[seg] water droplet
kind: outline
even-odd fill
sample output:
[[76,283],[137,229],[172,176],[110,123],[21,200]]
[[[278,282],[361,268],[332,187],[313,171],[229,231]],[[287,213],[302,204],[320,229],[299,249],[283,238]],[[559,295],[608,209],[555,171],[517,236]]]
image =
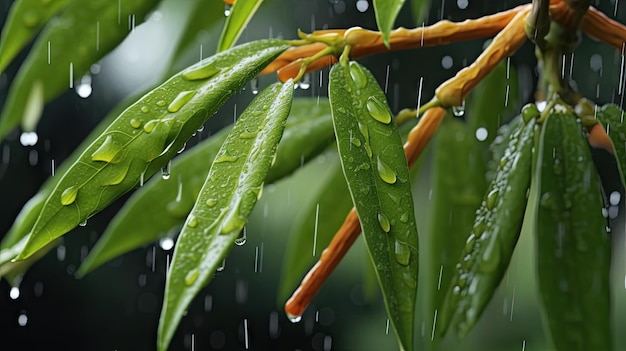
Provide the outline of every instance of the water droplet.
[[354,138],[351,139],[351,143],[354,145],[358,147],[361,146],[361,142],[360,139],[352,137]]
[[196,91],[184,91],[179,93],[173,101],[169,104],[167,109],[171,113],[177,112],[196,95]]
[[20,295],[20,291],[19,287],[15,286],[10,289],[9,296],[12,300],[16,300]]
[[200,271],[196,268],[197,269],[193,269],[186,274],[184,281],[187,286],[191,286],[197,279],[199,275]]
[[457,117],[461,117],[464,115],[465,111],[465,100],[463,100],[460,106],[453,106],[452,109],[453,115]]
[[33,146],[37,143],[38,139],[38,134],[35,132],[23,132],[20,136],[20,143],[24,146]]
[[367,78],[365,74],[359,64],[353,61],[352,60],[349,64],[349,71],[351,79],[353,80],[358,88],[365,88],[367,84]]
[[143,106],[140,108],[141,112],[146,113],[150,112],[149,111],[149,108],[147,106]]
[[79,223],[79,226],[84,227],[87,225],[87,219],[84,219],[83,221]]
[[78,191],[78,187],[76,186],[72,186],[67,188],[62,192],[61,197],[61,204],[65,206],[69,205],[75,202],[77,195]]
[[230,16],[231,12],[232,6],[228,4],[225,4],[224,11],[224,16],[226,17]]
[[528,103],[523,107],[521,111],[522,117],[525,123],[529,123],[531,119],[539,117],[540,113],[539,109],[538,109],[537,105],[536,105],[532,103]]
[[384,214],[380,213],[378,213],[377,218],[382,230],[387,233],[390,231],[391,227],[390,223],[388,219]]
[[185,143],[187,142],[183,143],[182,147],[177,151],[177,154],[179,154],[183,152],[185,150],[187,143]]
[[159,240],[159,245],[163,250],[167,251],[171,250],[174,246],[175,243],[173,239],[169,237],[164,237]]
[[166,105],[166,102],[164,100],[160,100],[156,102],[156,105],[160,107],[162,107]]
[[397,178],[395,172],[388,166],[378,157],[377,166],[378,173],[381,179],[385,182],[389,184],[394,184],[397,180]]
[[240,156],[233,156],[225,152],[214,160],[214,163],[233,162],[237,161],[239,157]]
[[26,314],[25,313],[21,313],[18,317],[18,325],[23,327],[27,325],[28,321],[28,318]]
[[121,145],[114,141],[113,137],[108,134],[103,143],[99,146],[97,150],[92,153],[91,158],[92,161],[100,161],[109,163],[113,162],[115,158],[119,153],[122,149],[122,145]]
[[190,216],[187,220],[187,225],[188,227],[193,228],[197,227],[198,222],[196,217],[192,216]]
[[492,272],[497,269],[500,262],[500,248],[499,241],[496,237],[492,237],[484,251],[481,257],[480,268],[483,272]]
[[151,133],[159,122],[158,120],[151,120],[147,122],[146,122],[143,129],[145,133]]
[[372,150],[368,142],[365,142],[364,147],[368,156],[369,157],[371,158],[373,154],[372,151]]
[[33,28],[40,24],[40,18],[38,14],[34,11],[27,11],[23,14],[22,19],[26,27]]
[[399,217],[400,222],[405,223],[408,221],[409,215],[408,217],[408,212],[405,212],[401,214],[400,219]]
[[492,189],[488,194],[486,200],[486,205],[488,210],[492,210],[496,205],[498,201],[499,197],[499,190],[497,189]]
[[161,171],[162,175],[162,179],[166,180],[170,178],[171,161],[172,160],[168,161],[164,167],[162,167]]
[[220,69],[210,65],[197,66],[199,67],[193,66],[186,70],[182,74],[182,78],[186,80],[201,80],[210,78],[214,76],[220,72]]
[[252,94],[257,95],[259,91],[258,84],[258,80],[259,79],[255,78],[250,81],[251,89]]
[[475,233],[471,233],[469,237],[467,239],[465,245],[465,252],[467,253],[472,252],[474,245],[476,237],[474,234]]
[[213,198],[206,200],[206,204],[208,207],[212,207],[216,205],[218,201],[217,199],[211,199]]
[[301,315],[294,315],[287,313],[287,317],[289,321],[293,323],[297,323],[301,321],[302,317]]
[[309,74],[305,74],[302,79],[299,83],[299,87],[303,90],[307,90],[309,89],[311,85],[310,80],[310,76]]
[[141,121],[137,119],[133,118],[129,122],[132,128],[136,129],[140,127],[141,127]]
[[397,240],[395,242],[394,248],[394,252],[396,260],[398,263],[405,266],[409,264],[410,256],[410,249],[408,245]]
[[239,237],[234,241],[235,245],[239,246],[243,246],[247,241],[247,236],[245,226],[244,228],[241,232]]
[[109,166],[108,175],[110,176],[109,180],[102,184],[105,185],[117,185],[119,184],[125,179],[129,169],[129,165],[125,164],[123,165]]
[[367,101],[366,107],[370,115],[376,120],[382,123],[387,124],[391,123],[391,115],[386,106],[381,102],[373,96],[370,96]]

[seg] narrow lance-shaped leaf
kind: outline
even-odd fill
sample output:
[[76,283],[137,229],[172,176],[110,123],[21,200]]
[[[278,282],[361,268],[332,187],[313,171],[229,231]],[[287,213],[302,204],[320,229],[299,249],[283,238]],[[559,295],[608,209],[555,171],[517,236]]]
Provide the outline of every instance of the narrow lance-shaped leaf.
[[432,200],[432,208],[429,235],[425,240],[428,244],[430,260],[426,275],[428,289],[426,293],[425,319],[430,342],[437,344],[440,333],[435,333],[437,315],[441,309],[444,299],[456,272],[456,266],[465,246],[467,234],[471,232],[474,222],[476,211],[480,206],[487,186],[484,175],[485,164],[482,146],[475,136],[475,132],[469,125],[455,118],[446,118],[438,129],[433,149]]
[[29,241],[18,258],[26,258],[55,238],[59,237],[104,208],[118,197],[146,180],[158,170],[165,166],[204,122],[218,110],[221,105],[287,47],[276,40],[263,40],[242,45],[207,59],[174,76],[160,86],[151,91],[122,113],[100,137],[89,146],[63,176],[48,199],[31,232]]
[[405,0],[374,0],[373,3],[374,7],[377,26],[382,35],[383,41],[386,46],[389,47],[389,35],[394,25],[396,19],[403,5]]
[[394,123],[384,94],[370,72],[355,61],[348,65],[335,65],[330,71],[329,94],[337,142],[343,169],[371,258],[374,264],[388,314],[401,348],[409,350],[413,345],[414,310],[417,285],[418,263],[418,242],[408,168],[400,137]]
[[247,25],[263,2],[263,0],[237,0],[231,8],[219,40],[217,50],[219,52],[227,49],[234,45]]
[[[180,228],[193,206],[209,171],[212,161],[231,129],[227,128],[174,159],[170,168],[171,178],[167,180],[155,177],[135,192],[118,213],[98,242],[79,268],[77,275],[83,276],[107,261],[136,248],[154,241]],[[331,143],[333,130],[327,99],[318,99],[300,98],[293,101],[291,112],[282,138],[276,153],[275,161],[266,178],[266,184],[281,179],[297,169],[305,162],[319,153]]]
[[436,332],[444,334],[451,323],[455,324],[459,336],[463,337],[472,329],[505,274],[521,230],[527,201],[527,193],[530,185],[533,142],[534,144],[535,119],[531,119],[527,124],[520,126],[510,139],[505,154],[501,160],[495,178],[491,183],[480,207],[477,211],[474,226],[467,239],[440,315],[437,321]]
[[321,253],[328,245],[332,238],[343,222],[347,214],[352,207],[352,202],[341,167],[339,159],[327,166],[331,169],[316,196],[300,210],[289,232],[288,241],[283,261],[283,267],[279,286],[278,299],[279,303],[284,303],[307,271],[319,257]]
[[166,282],[165,295],[158,331],[158,350],[166,349],[182,316],[197,293],[208,283],[241,232],[257,200],[261,194],[263,184],[270,167],[290,109],[293,93],[293,82],[290,80],[283,84],[277,83],[265,89],[246,109],[240,117],[215,158],[208,176],[191,213],[188,217],[179,236]]
[[606,219],[602,214],[603,201],[600,183],[587,142],[583,138],[581,128],[573,114],[554,113],[547,118],[543,126],[539,151],[540,191],[536,231],[538,281],[546,326],[550,333],[557,351],[612,350],[610,292],[609,278],[611,255],[610,241],[606,228]]
[[423,25],[426,20],[428,19],[428,15],[430,7],[431,0],[411,0],[410,4],[411,6],[411,11],[413,16],[413,20],[415,25],[419,26]]
[[71,0],[64,8],[60,15],[50,21],[39,35],[10,88],[6,102],[0,115],[0,140],[21,123],[25,132],[34,131],[40,117],[44,103],[52,100],[68,88],[88,70],[90,66],[116,47],[129,34],[129,18],[136,24],[141,23],[147,13],[156,6],[159,0],[127,0],[119,2],[107,0],[95,0],[91,1]]
[[611,104],[607,104],[597,110],[596,117],[602,124],[613,145],[614,152],[621,178],[622,183],[626,188],[626,124],[624,121],[624,112],[619,109],[616,105]]
[[15,57],[37,34],[48,20],[55,15],[67,4],[69,0],[52,0],[43,5],[41,0],[16,0],[11,6],[0,36],[0,75]]

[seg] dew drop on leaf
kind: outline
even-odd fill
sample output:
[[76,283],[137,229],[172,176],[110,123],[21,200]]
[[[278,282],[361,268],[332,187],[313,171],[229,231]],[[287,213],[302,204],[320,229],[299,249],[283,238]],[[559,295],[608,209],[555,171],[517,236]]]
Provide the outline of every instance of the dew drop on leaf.
[[108,135],[98,149],[92,153],[91,158],[92,161],[100,161],[109,163],[113,161],[113,160],[121,150],[122,146],[113,140],[113,137],[110,135]]
[[186,80],[199,80],[211,78],[220,72],[220,69],[214,67],[210,65],[205,65],[207,66],[193,67],[188,69],[182,73],[182,78]]
[[396,260],[398,263],[405,266],[409,264],[410,256],[410,249],[408,245],[397,240],[396,239],[394,246],[394,252]]
[[65,206],[69,205],[75,202],[77,195],[78,191],[78,187],[76,186],[72,186],[67,188],[62,192],[61,197],[61,204]]
[[349,71],[351,79],[352,79],[358,88],[365,88],[367,84],[367,78],[365,74],[359,65],[355,62],[350,62],[349,67]]
[[199,275],[199,271],[196,267],[196,269],[193,269],[187,273],[184,280],[185,284],[189,286],[193,284],[197,279]]
[[383,181],[389,184],[393,184],[396,183],[397,179],[395,172],[378,157],[377,164],[377,170],[380,177]]
[[377,218],[382,230],[387,233],[390,231],[391,227],[390,223],[388,219],[384,214],[380,213],[378,213]]
[[141,121],[137,119],[133,118],[134,119],[131,119],[129,123],[130,123],[131,127],[135,129],[139,128],[141,125]]
[[178,111],[196,95],[196,91],[184,91],[179,93],[176,97],[168,106],[168,112],[173,113]]
[[366,103],[366,107],[371,117],[380,122],[388,125],[391,121],[391,115],[387,108],[382,104],[379,100],[372,96],[370,96]]

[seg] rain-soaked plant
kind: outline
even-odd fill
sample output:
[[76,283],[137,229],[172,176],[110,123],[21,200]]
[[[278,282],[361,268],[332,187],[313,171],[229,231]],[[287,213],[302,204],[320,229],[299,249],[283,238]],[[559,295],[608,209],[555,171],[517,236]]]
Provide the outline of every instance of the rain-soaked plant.
[[[443,20],[432,25],[391,30],[404,0],[373,0],[379,32],[360,28],[298,32],[297,40],[266,39],[233,46],[263,1],[237,0],[229,11],[216,54],[171,76],[157,87],[124,104],[89,137],[27,203],[0,245],[0,276],[17,285],[28,267],[58,243],[59,238],[103,209],[124,194],[138,187],[76,272],[81,277],[111,259],[180,229],[167,277],[157,341],[159,350],[166,350],[183,315],[198,292],[209,283],[234,244],[245,241],[245,224],[266,184],[280,180],[328,148],[337,148],[340,162],[316,199],[315,215],[333,205],[337,213],[319,221],[320,231],[337,233],[285,305],[288,318],[297,321],[329,275],[362,231],[390,320],[401,350],[414,350],[414,326],[418,272],[424,274],[427,327],[433,349],[451,327],[461,338],[471,331],[504,276],[524,223],[535,233],[537,274],[545,324],[556,350],[611,350],[612,344],[611,310],[609,289],[610,245],[602,187],[588,145],[606,148],[615,156],[623,183],[626,164],[626,126],[623,112],[614,105],[597,106],[572,88],[569,57],[575,52],[581,31],[622,51],[626,42],[626,27],[590,7],[590,0],[540,0],[499,13],[458,23]],[[21,126],[21,142],[27,146],[37,142],[36,128],[44,105],[67,89],[67,77],[80,76],[129,34],[124,18],[137,24],[160,3],[156,0],[92,1],[70,0],[18,0],[13,3],[0,41],[0,73],[34,37],[38,36],[12,85],[0,119],[0,140]],[[493,37],[478,59],[438,87],[431,101],[394,114],[379,83],[366,67],[354,60],[367,55]],[[509,98],[509,87],[493,76],[513,70],[504,63],[527,39],[534,43],[541,73],[536,104],[528,104],[509,122],[499,120]],[[220,131],[174,160],[189,140],[226,101],[259,75],[276,72],[279,81],[263,89],[238,117],[233,127]],[[429,230],[421,232],[419,248],[410,170],[435,132],[432,188],[433,206]],[[293,99],[294,85],[303,84],[307,73],[329,66],[328,99]],[[283,286],[290,290],[311,262],[300,255],[310,238],[293,237],[286,261],[289,269]],[[193,8],[210,22],[218,1],[194,0]],[[297,220],[295,233],[318,219],[306,214]],[[160,170],[164,178],[175,172],[179,181],[147,181]],[[420,253],[428,251],[432,260],[418,269]],[[423,11],[429,1],[414,1],[412,6]],[[465,108],[475,112],[462,119]],[[467,97],[475,88],[480,94]]]

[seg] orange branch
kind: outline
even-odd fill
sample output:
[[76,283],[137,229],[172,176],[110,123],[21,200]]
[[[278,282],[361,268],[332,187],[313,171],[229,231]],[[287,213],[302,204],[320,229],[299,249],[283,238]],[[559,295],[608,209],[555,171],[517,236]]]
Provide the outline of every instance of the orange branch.
[[[361,230],[356,210],[352,208],[341,227],[335,235],[327,248],[323,251],[319,260],[303,279],[300,285],[285,304],[285,311],[290,318],[300,317],[320,288],[345,255],[359,235]],[[445,109],[436,107],[426,111],[420,121],[410,132],[407,141],[404,145],[404,150],[410,167],[422,152],[429,141],[445,115]]]
[[600,40],[610,45],[619,50],[623,50],[626,42],[626,28],[623,24],[611,19],[591,6],[583,18],[581,27],[588,35],[597,40]]

